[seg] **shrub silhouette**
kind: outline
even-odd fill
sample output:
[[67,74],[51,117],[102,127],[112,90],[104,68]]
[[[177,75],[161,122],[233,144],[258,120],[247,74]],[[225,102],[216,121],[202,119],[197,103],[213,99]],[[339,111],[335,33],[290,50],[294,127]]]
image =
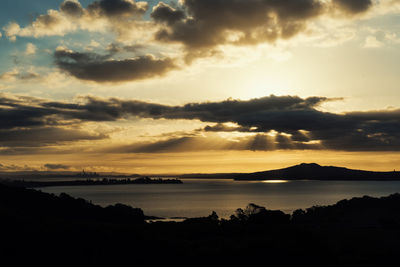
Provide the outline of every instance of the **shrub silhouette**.
[[273,225],[289,223],[290,215],[286,214],[281,211],[277,210],[267,210],[265,207],[259,206],[253,203],[249,203],[244,210],[240,208],[235,211],[235,215],[231,215],[231,221],[236,221],[240,222],[249,223],[268,224]]

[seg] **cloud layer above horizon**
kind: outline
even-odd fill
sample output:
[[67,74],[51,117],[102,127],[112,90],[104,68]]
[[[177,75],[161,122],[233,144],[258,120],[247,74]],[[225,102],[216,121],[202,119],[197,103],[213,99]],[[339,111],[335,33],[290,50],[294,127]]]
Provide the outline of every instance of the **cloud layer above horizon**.
[[[187,165],[193,164],[200,156],[218,154],[228,158],[246,155],[248,161],[252,160],[251,153],[264,156],[279,153],[286,155],[293,153],[357,153],[362,156],[371,153],[396,153],[400,151],[400,116],[399,95],[400,29],[398,25],[400,1],[394,0],[144,0],[13,0],[0,14],[0,153],[0,170],[22,170],[26,164],[19,164],[23,157],[45,170],[74,170],[84,158],[92,157],[99,164],[120,165],[129,170],[129,162],[139,158],[137,168],[151,168],[156,156],[165,160],[162,164],[173,169],[174,159],[193,153],[194,159],[185,158]],[[48,161],[49,154],[56,160]]]
[[55,65],[63,72],[78,79],[103,83],[116,83],[146,79],[166,75],[169,71],[190,65],[195,59],[224,55],[222,46],[245,47],[266,43],[273,44],[280,40],[289,40],[301,34],[311,36],[320,34],[308,26],[322,18],[328,18],[332,21],[353,20],[365,15],[378,4],[369,0],[332,0],[328,1],[316,0],[289,0],[285,1],[265,0],[184,0],[168,4],[160,1],[152,7],[146,2],[136,2],[132,0],[98,0],[91,3],[85,8],[76,0],[66,0],[59,5],[59,10],[49,9],[46,14],[39,15],[29,24],[22,27],[16,22],[12,21],[3,27],[4,35],[11,41],[15,42],[19,37],[40,38],[51,36],[63,36],[81,31],[104,33],[110,33],[115,35],[115,43],[110,43],[108,47],[116,47],[116,43],[125,43],[125,47],[140,46],[147,48],[154,46],[158,49],[156,54],[153,49],[144,49],[140,52],[123,53],[119,50],[105,50],[101,53],[82,51],[76,51],[60,46],[53,53]]
[[[104,140],[110,136],[100,130],[93,132],[85,131],[85,124],[92,122],[111,122],[142,119],[153,120],[180,120],[199,121],[210,124],[205,127],[186,132],[172,133],[154,142],[138,142],[126,140],[126,145],[111,147],[103,146],[104,152],[123,153],[143,153],[212,150],[246,150],[319,149],[355,151],[398,151],[400,147],[400,115],[400,109],[343,113],[339,114],[317,110],[320,104],[327,102],[340,100],[320,97],[301,98],[297,96],[270,96],[248,100],[227,100],[218,102],[190,103],[180,106],[172,106],[134,100],[126,100],[114,98],[104,99],[90,96],[81,98],[79,102],[63,102],[24,97],[3,95],[0,100],[0,115],[2,122],[0,133],[0,143],[3,148],[2,153],[14,153],[16,148],[43,148],[48,146],[88,140]],[[239,133],[239,135],[229,137],[233,133]],[[222,134],[229,134],[225,139]]]

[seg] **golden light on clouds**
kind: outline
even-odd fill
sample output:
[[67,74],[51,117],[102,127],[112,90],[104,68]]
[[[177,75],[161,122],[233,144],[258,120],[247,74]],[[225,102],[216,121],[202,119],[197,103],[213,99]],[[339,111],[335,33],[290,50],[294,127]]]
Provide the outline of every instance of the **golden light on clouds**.
[[[42,168],[50,159],[61,166],[69,166],[69,170],[77,170],[83,167],[110,171],[158,173],[252,171],[281,167],[305,161],[352,167],[385,169],[398,163],[393,158],[400,149],[398,74],[400,35],[396,19],[400,13],[398,1],[343,0],[267,1],[244,0],[232,1],[173,1],[169,3],[138,1],[111,1],[106,5],[100,0],[81,2],[60,0],[58,5],[32,10],[37,16],[28,21],[14,19],[14,12],[6,12],[0,33],[2,54],[0,66],[0,114],[2,121],[0,129],[0,155],[5,169]],[[373,164],[373,153],[380,159],[378,164]]]

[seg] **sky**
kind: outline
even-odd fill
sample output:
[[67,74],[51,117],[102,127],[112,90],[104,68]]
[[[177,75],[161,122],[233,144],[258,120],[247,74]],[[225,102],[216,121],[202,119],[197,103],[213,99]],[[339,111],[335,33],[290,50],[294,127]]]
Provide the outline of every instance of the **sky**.
[[82,169],[103,172],[154,174],[232,172],[251,172],[283,167],[304,162],[371,170],[392,170],[400,167],[400,48],[400,0],[213,0],[145,1],[123,0],[2,0],[0,14],[0,171],[46,170],[57,171],[77,171]]

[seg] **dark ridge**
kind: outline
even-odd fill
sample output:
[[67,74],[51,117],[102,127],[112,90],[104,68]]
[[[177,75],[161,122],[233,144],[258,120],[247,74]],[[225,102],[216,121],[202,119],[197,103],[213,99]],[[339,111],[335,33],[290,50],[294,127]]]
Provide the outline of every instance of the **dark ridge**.
[[238,209],[228,220],[219,218],[214,211],[208,217],[186,219],[182,222],[160,222],[146,223],[142,210],[119,204],[103,208],[82,199],[75,199],[65,194],[57,196],[30,189],[13,187],[0,184],[0,221],[2,232],[0,247],[1,262],[5,266],[152,266],[159,266],[171,261],[176,265],[196,265],[200,263],[213,266],[217,264],[259,264],[261,259],[266,266],[390,266],[398,264],[400,229],[400,193],[381,198],[365,197],[339,201],[334,205],[323,207],[314,207],[304,210],[297,210],[290,215],[278,210],[270,210],[255,204],[249,204],[245,209]]
[[235,176],[234,180],[265,180],[274,179],[297,180],[372,180],[400,180],[400,172],[393,171],[391,172],[380,172],[350,169],[342,167],[328,166],[321,166],[315,163],[301,163],[301,164],[281,169],[243,174],[239,174]]
[[146,217],[140,208],[135,208],[122,204],[111,205],[104,208],[94,204],[81,198],[74,198],[64,193],[62,193],[58,196],[31,189],[27,189],[20,187],[16,187],[5,185],[0,183],[0,210],[3,215],[7,214],[16,216],[21,215],[38,220],[43,220],[49,217],[56,220],[60,220],[68,222],[80,221],[90,223],[110,223],[143,224]]

